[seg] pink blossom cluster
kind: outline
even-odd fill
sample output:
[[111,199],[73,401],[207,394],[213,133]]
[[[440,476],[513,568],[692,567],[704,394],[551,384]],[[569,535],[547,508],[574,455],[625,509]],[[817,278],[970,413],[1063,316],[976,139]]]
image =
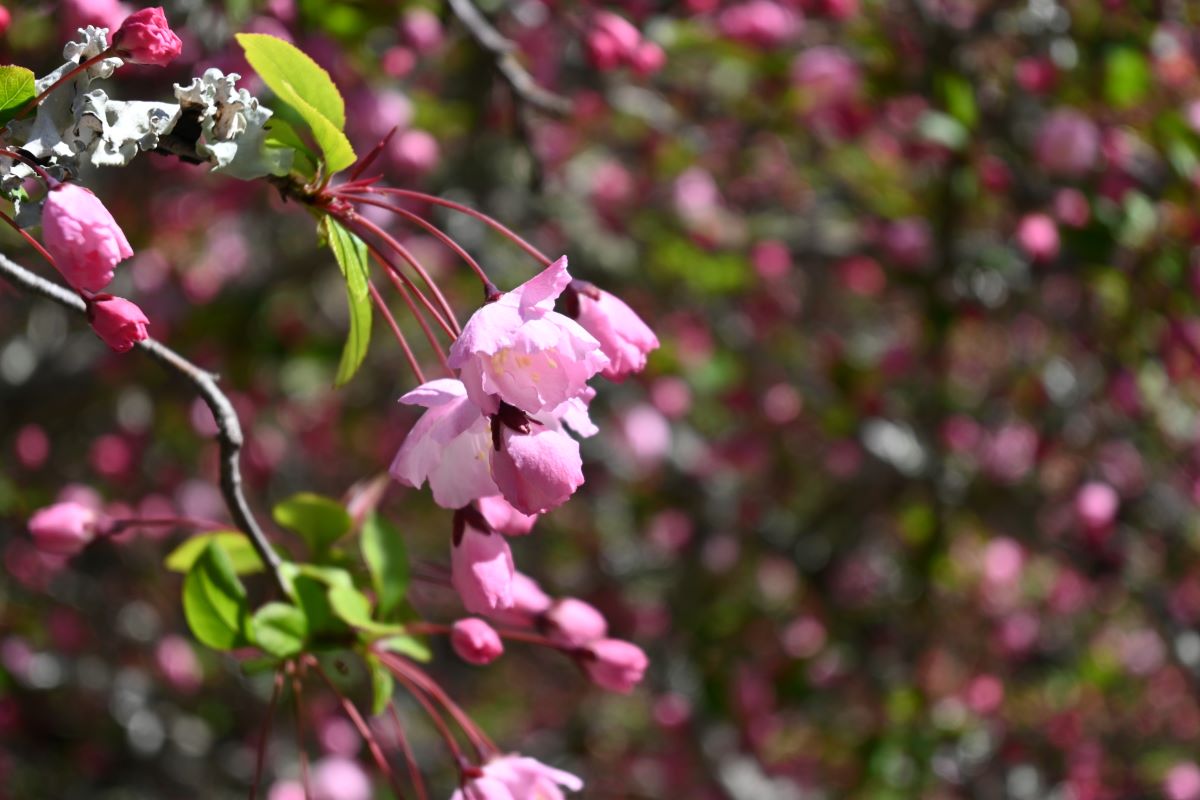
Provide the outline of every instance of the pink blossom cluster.
[[587,53],[593,65],[599,70],[608,71],[627,66],[640,75],[649,75],[661,69],[665,63],[665,53],[657,43],[645,39],[635,26],[623,17],[608,11],[600,11],[594,16],[586,37]]

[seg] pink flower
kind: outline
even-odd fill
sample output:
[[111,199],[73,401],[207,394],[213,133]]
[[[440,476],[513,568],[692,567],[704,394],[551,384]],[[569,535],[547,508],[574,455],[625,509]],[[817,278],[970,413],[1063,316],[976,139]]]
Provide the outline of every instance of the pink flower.
[[451,558],[451,580],[465,607],[470,613],[483,614],[499,609],[513,608],[513,582],[515,569],[510,549],[504,537],[498,534],[486,534],[467,525],[458,543],[453,544]]
[[[571,791],[580,791],[583,787],[583,781],[575,775],[551,767],[531,758],[514,754],[495,758],[482,766],[482,776],[471,782],[466,793],[459,789],[450,800],[476,800],[481,797],[487,800],[507,799],[518,800],[563,800],[564,796],[559,787],[563,787]],[[504,790],[502,794],[496,783]],[[479,784],[487,784],[482,789]]]
[[374,795],[370,779],[363,768],[355,761],[343,757],[332,756],[321,759],[314,765],[312,779],[313,800],[370,800]]
[[602,639],[590,644],[587,649],[588,655],[584,662],[587,673],[593,682],[602,688],[619,693],[629,693],[641,681],[648,664],[648,660],[644,652],[634,644],[625,641],[613,639]]
[[520,627],[532,627],[537,619],[551,606],[552,600],[533,579],[519,572],[514,572],[511,584],[513,602],[511,608],[494,610],[485,614],[493,620],[504,624]]
[[1060,247],[1060,239],[1057,227],[1052,219],[1047,214],[1028,214],[1020,220],[1017,231],[1017,240],[1021,247],[1034,261],[1043,262],[1052,260],[1058,255]]
[[179,691],[190,693],[199,688],[203,681],[203,669],[191,644],[181,636],[171,635],[160,640],[155,650],[155,659],[160,670],[168,683]]
[[502,400],[530,414],[555,408],[580,394],[588,380],[608,364],[599,342],[575,321],[552,310],[555,300],[572,281],[567,270],[567,258],[563,256],[538,275],[475,312],[450,350],[449,365],[457,370],[471,400],[486,413],[496,413]]
[[399,398],[401,403],[423,406],[428,409],[408,433],[390,468],[391,475],[401,483],[416,488],[428,481],[435,501],[444,508],[458,509],[477,499],[498,494],[499,490],[491,477],[489,462],[493,449],[488,419],[467,399],[466,389],[459,380],[439,379],[424,384]]
[[113,279],[115,265],[134,254],[121,229],[99,199],[90,191],[76,184],[62,183],[49,192],[44,203],[42,215],[43,237],[47,249],[54,258],[57,267],[69,284],[77,290],[100,291]]
[[526,514],[545,513],[566,501],[584,481],[578,442],[561,430],[546,427],[523,434],[504,427],[502,433],[501,449],[492,453],[492,475],[504,498],[519,511]]
[[479,498],[479,510],[488,523],[495,530],[506,535],[512,536],[525,535],[530,532],[537,519],[537,514],[529,515],[521,513],[500,495]]
[[602,350],[610,363],[601,370],[604,376],[612,380],[620,380],[630,374],[644,369],[649,351],[659,348],[659,341],[654,333],[630,307],[617,297],[605,291],[586,286],[575,293],[578,300],[578,312],[575,316],[580,325],[599,341]]
[[149,322],[145,315],[137,305],[122,298],[104,295],[88,303],[88,315],[94,331],[113,350],[120,353],[127,352],[137,343],[146,339]]
[[182,53],[182,41],[170,28],[161,6],[139,10],[128,16],[113,36],[112,44],[121,58],[131,63],[158,66],[165,66]]
[[1076,513],[1080,521],[1089,529],[1104,529],[1115,520],[1119,508],[1120,500],[1114,488],[1106,483],[1096,481],[1085,484],[1078,490],[1074,503]]
[[606,10],[596,13],[592,23],[592,28],[588,31],[585,42],[590,60],[596,68],[605,71],[634,63],[641,43],[641,34],[634,25],[622,17]]
[[1071,177],[1079,177],[1091,170],[1100,156],[1101,142],[1100,132],[1095,123],[1081,112],[1070,109],[1060,109],[1051,113],[1043,123],[1037,134],[1035,145],[1035,155],[1040,164],[1051,173]]
[[808,48],[796,58],[791,67],[792,81],[802,91],[806,110],[819,111],[856,99],[861,92],[862,78],[860,70],[854,59],[841,48],[826,45]]
[[57,14],[61,20],[63,28],[69,36],[73,36],[76,30],[90,25],[115,30],[131,11],[127,5],[116,0],[63,0],[57,9]]
[[1163,783],[1163,791],[1167,800],[1200,800],[1200,768],[1195,763],[1186,761],[1175,764],[1167,773]]
[[392,138],[388,150],[392,161],[399,170],[412,175],[423,175],[431,171],[437,166],[440,156],[440,149],[436,138],[425,130],[405,130]]
[[720,31],[726,37],[747,45],[766,48],[783,44],[800,32],[804,20],[797,13],[772,0],[749,0],[751,1],[731,6],[722,11],[717,20]]
[[426,8],[416,8],[406,11],[400,22],[400,28],[408,42],[418,53],[425,54],[429,53],[440,47],[444,37],[441,22],[436,14]]
[[455,622],[452,628],[450,640],[454,650],[462,659],[472,664],[485,665],[497,659],[503,652],[503,644],[497,632],[483,620],[472,618],[465,618]]
[[29,521],[28,526],[36,547],[45,552],[62,556],[72,556],[79,552],[95,538],[97,532],[98,516],[95,511],[79,503],[73,502],[60,502],[37,511]]
[[544,615],[551,638],[566,645],[582,646],[602,638],[607,634],[607,623],[602,614],[590,604],[574,598],[563,598],[554,603]]

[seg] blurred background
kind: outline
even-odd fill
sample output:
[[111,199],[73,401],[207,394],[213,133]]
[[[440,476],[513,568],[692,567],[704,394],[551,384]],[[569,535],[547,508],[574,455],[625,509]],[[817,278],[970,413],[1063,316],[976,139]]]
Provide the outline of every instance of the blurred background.
[[[163,0],[185,55],[168,69],[130,68],[104,87],[119,98],[164,99],[208,65],[241,73],[260,92],[231,35],[248,30],[290,38],[330,71],[346,96],[350,137],[361,154],[398,126],[379,163],[391,184],[428,191],[487,211],[639,311],[663,340],[644,375],[602,388],[592,408],[603,434],[584,443],[586,486],[513,548],[518,565],[553,594],[586,598],[653,660],[645,684],[629,698],[602,694],[555,654],[516,647],[488,669],[469,668],[440,646],[432,672],[500,744],[581,774],[589,798],[1011,798],[1200,800],[1200,459],[1197,406],[1200,397],[1199,6],[1180,0],[718,0],[586,2],[478,0],[538,84],[570,100],[571,113],[556,116],[515,98],[489,55],[441,2]],[[223,518],[209,414],[187,387],[142,357],[111,355],[79,319],[0,285],[0,798],[244,798],[271,683],[193,641],[179,610],[180,579],[161,564],[183,532],[100,543],[67,565],[45,561],[24,532],[29,513],[66,493],[121,510]],[[137,250],[113,287],[146,309],[154,335],[222,376],[248,430],[248,494],[259,513],[297,490],[339,496],[385,469],[416,415],[394,401],[414,384],[393,340],[378,331],[367,364],[345,389],[331,388],[347,320],[341,276],[306,214],[271,190],[149,154],[127,169],[86,175]],[[3,57],[45,74],[79,24],[115,25],[140,3],[8,3]],[[417,558],[446,563],[451,519],[423,493],[392,485],[383,506]],[[507,289],[529,278],[538,265],[475,221],[427,208]],[[370,762],[330,696],[307,695],[305,745],[318,763]],[[435,272],[462,318],[480,301],[475,279],[421,231],[389,223]],[[454,790],[453,764],[412,708],[411,736],[437,798]],[[286,711],[272,729],[269,776],[295,776],[298,745]],[[615,12],[641,37],[634,58],[623,58],[604,40]],[[419,586],[413,601],[434,620],[457,614],[447,591]],[[29,249],[5,231],[3,252],[41,270]]]

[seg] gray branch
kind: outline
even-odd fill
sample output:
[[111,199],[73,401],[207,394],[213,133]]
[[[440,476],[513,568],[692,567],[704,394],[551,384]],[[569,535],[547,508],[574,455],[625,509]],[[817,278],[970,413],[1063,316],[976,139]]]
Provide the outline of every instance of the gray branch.
[[450,8],[478,45],[492,56],[496,68],[510,86],[519,101],[546,113],[560,116],[570,114],[572,107],[570,100],[547,90],[539,85],[517,57],[517,46],[497,30],[470,0],[448,0]]
[[[138,347],[167,368],[183,376],[194,386],[211,411],[218,426],[217,438],[220,449],[220,485],[222,494],[235,525],[248,535],[260,558],[268,566],[281,590],[287,591],[280,573],[281,559],[270,544],[250,509],[243,491],[240,469],[240,453],[244,439],[238,416],[230,401],[217,385],[217,376],[200,368],[160,342],[149,338],[138,343]],[[86,314],[86,305],[80,296],[30,271],[0,254],[0,276],[16,286],[49,299],[79,314]]]

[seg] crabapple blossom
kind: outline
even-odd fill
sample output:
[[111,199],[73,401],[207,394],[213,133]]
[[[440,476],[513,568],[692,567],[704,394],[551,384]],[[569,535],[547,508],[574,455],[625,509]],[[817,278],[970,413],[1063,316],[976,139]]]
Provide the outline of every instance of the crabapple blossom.
[[506,535],[515,536],[529,534],[538,518],[537,514],[530,515],[522,513],[516,509],[501,495],[479,498],[478,506],[481,513],[491,527],[495,530]]
[[487,419],[467,397],[467,390],[461,382],[453,379],[438,379],[426,383],[402,396],[399,402],[428,409],[409,432],[391,465],[390,474],[401,483],[417,489],[428,480],[435,502],[446,508],[460,508],[478,498],[496,495],[500,492],[491,476],[490,458],[493,448]]
[[112,281],[116,264],[133,255],[133,251],[121,229],[100,200],[89,190],[73,183],[62,183],[49,191],[44,202],[42,214],[43,239],[46,247],[64,278],[76,290],[98,292]]
[[1120,502],[1119,496],[1113,487],[1106,483],[1094,481],[1081,486],[1077,493],[1074,502],[1075,511],[1078,518],[1088,529],[1101,529],[1111,524],[1116,517]]
[[629,693],[641,681],[648,664],[648,660],[644,652],[638,647],[630,642],[614,639],[600,639],[587,646],[583,663],[588,675],[594,683],[602,688],[619,693]]
[[573,292],[578,300],[578,313],[574,316],[581,326],[599,341],[602,351],[610,362],[600,371],[603,376],[612,380],[620,380],[634,372],[639,372],[645,368],[648,353],[660,346],[656,335],[630,307],[615,295],[593,287],[587,286]]
[[551,606],[552,600],[533,579],[520,572],[514,572],[511,583],[512,604],[510,608],[497,609],[484,613],[494,621],[518,627],[532,627],[540,616]]
[[106,295],[101,295],[88,305],[88,312],[93,331],[113,350],[120,353],[128,352],[136,343],[146,339],[149,322],[145,315],[137,305],[123,298]]
[[580,394],[588,380],[610,362],[598,341],[578,323],[553,310],[554,301],[571,282],[565,255],[527,282],[478,309],[469,320],[450,350],[448,364],[459,372],[469,398],[485,413],[495,414],[502,400],[530,414],[553,409]]
[[453,544],[451,556],[451,581],[467,610],[472,613],[481,614],[514,607],[513,578],[515,570],[512,555],[505,538],[498,534],[481,532],[467,525],[459,540]]
[[99,517],[96,511],[79,503],[69,501],[57,503],[39,510],[29,520],[28,527],[35,544],[41,551],[62,556],[72,556],[79,552],[96,537]]
[[611,70],[634,62],[641,42],[641,35],[637,28],[627,20],[611,12],[601,11],[596,14],[592,21],[592,26],[587,35],[585,42],[589,58],[595,67],[603,71]]
[[564,503],[584,481],[578,442],[561,430],[547,427],[524,434],[504,427],[500,449],[493,452],[491,460],[493,478],[507,501],[520,512],[526,514],[544,513]]
[[591,605],[581,600],[567,597],[556,601],[545,613],[543,617],[551,638],[563,644],[574,646],[582,646],[604,637],[607,632],[607,622],[601,613]]
[[719,16],[717,21],[720,32],[728,38],[750,46],[766,48],[778,46],[793,38],[803,28],[803,20],[796,12],[773,0],[750,0],[726,8]]
[[1029,214],[1022,218],[1017,229],[1017,240],[1022,248],[1034,261],[1041,262],[1050,261],[1058,255],[1060,247],[1060,240],[1058,230],[1052,218],[1045,214]]
[[314,764],[312,775],[312,790],[313,800],[370,800],[374,795],[369,776],[356,761],[338,756],[327,756]]
[[583,781],[575,775],[551,767],[531,758],[514,754],[494,758],[481,767],[481,775],[468,783],[466,790],[460,789],[452,795],[451,800],[508,800],[561,800],[564,796],[559,787],[563,787],[571,791],[580,791],[583,787]]
[[136,64],[165,66],[182,53],[182,42],[169,26],[162,7],[152,7],[137,11],[127,17],[112,37],[112,46],[123,60]]
[[503,654],[503,644],[497,632],[484,621],[476,618],[465,618],[455,622],[452,627],[450,641],[454,650],[464,660],[475,665],[487,665]]

